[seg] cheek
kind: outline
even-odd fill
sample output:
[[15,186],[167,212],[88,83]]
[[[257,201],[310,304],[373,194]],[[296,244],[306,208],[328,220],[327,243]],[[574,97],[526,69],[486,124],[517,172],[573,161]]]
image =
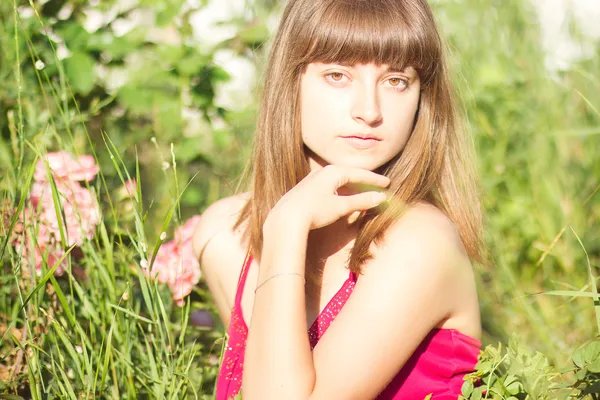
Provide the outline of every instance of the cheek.
[[328,91],[324,90],[320,90],[313,85],[308,85],[303,88],[301,103],[301,118],[302,136],[305,138],[310,137],[319,132],[327,132],[336,119],[336,102],[329,95]]
[[401,132],[403,136],[411,132],[415,119],[418,106],[418,99],[407,99],[399,104],[397,103],[389,103],[390,105],[384,115],[386,115],[391,129]]

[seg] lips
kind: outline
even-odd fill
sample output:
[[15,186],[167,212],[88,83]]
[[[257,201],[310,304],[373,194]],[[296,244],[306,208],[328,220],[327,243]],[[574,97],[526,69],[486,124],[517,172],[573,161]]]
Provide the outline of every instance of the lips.
[[344,138],[355,138],[365,140],[374,140],[381,141],[381,139],[373,135],[368,135],[356,134],[352,134],[354,135],[341,136]]
[[381,140],[376,138],[372,136],[366,136],[354,135],[352,136],[344,136],[342,137],[345,142],[352,147],[359,150],[364,150],[373,148],[378,145]]

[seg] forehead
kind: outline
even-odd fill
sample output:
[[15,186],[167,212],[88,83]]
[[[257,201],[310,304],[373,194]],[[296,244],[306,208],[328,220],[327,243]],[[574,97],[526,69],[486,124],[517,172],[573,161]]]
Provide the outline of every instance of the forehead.
[[440,59],[440,51],[437,33],[433,24],[421,10],[409,9],[409,4],[416,2],[375,0],[367,1],[355,0],[351,1],[333,0],[326,0],[317,3],[324,5],[311,13],[311,18],[303,20],[292,28],[293,51],[292,56],[302,68],[314,63],[353,66],[366,64],[387,65],[399,72],[411,68],[417,71],[423,80],[427,80],[435,71]]

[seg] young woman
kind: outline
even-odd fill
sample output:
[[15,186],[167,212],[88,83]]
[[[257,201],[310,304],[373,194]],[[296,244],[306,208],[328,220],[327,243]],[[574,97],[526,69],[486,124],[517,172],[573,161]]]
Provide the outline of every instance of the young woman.
[[472,262],[485,263],[481,213],[470,145],[457,122],[451,84],[446,70],[441,41],[431,11],[425,0],[289,0],[270,52],[246,191],[216,202],[203,213],[194,235],[194,248],[228,333],[216,389],[217,400],[228,399],[241,392],[243,399],[422,399],[431,393],[433,399],[457,399],[466,373],[474,369],[480,349],[480,317]]

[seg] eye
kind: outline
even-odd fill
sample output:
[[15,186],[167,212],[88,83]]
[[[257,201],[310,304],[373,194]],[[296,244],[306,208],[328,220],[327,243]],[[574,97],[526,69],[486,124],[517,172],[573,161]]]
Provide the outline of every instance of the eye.
[[325,75],[326,79],[332,82],[341,82],[345,77],[345,75],[343,73],[339,72],[330,72]]
[[408,82],[407,80],[400,77],[392,77],[388,79],[387,80],[393,88],[398,89],[404,89],[408,86]]

